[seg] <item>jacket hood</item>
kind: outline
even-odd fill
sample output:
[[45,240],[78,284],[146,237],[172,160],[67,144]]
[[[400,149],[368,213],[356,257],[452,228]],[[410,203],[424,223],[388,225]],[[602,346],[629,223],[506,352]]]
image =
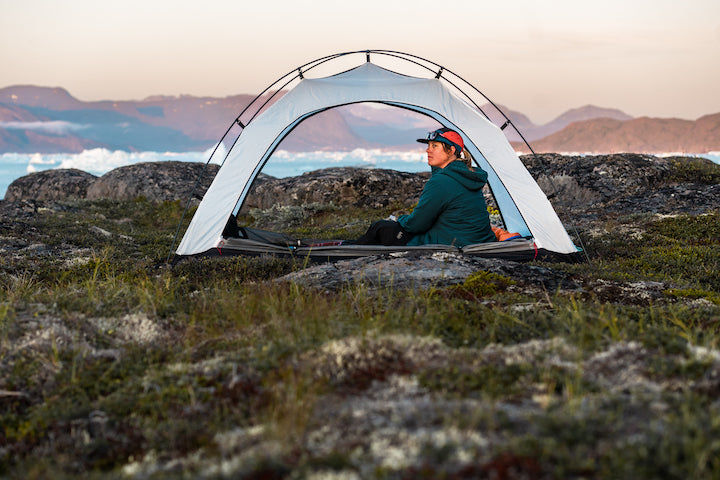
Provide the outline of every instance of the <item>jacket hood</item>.
[[481,190],[487,181],[487,172],[477,167],[472,172],[464,162],[457,160],[450,163],[444,168],[432,167],[432,175],[446,175],[452,178],[470,191]]

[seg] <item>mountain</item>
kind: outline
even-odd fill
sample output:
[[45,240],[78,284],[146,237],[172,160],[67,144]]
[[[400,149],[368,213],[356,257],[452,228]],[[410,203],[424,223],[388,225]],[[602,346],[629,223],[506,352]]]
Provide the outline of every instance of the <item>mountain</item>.
[[[155,96],[136,101],[80,101],[63,88],[20,85],[0,89],[0,152],[37,153],[76,153],[89,148],[103,148],[128,151],[201,151],[212,147],[255,97],[251,95],[237,95],[225,97]],[[624,151],[656,153],[671,151],[697,153],[719,150],[717,115],[709,115],[697,120],[634,118],[619,110],[588,105],[567,111],[550,122],[538,126],[521,112],[499,105],[486,104],[480,108],[492,122],[499,126],[505,124],[505,117],[497,109],[501,109],[537,151],[602,153]],[[438,123],[429,117],[405,109],[370,103],[343,106],[314,115],[303,122],[280,144],[279,148],[292,151],[327,150],[347,150],[357,148],[418,149],[415,139],[438,127]],[[284,94],[268,94],[253,105],[266,108]],[[512,127],[503,130],[511,142],[520,142],[521,138]],[[254,107],[240,117],[242,124],[250,121]],[[515,143],[516,149],[526,151],[524,144]]]
[[11,105],[20,105],[28,107],[35,107],[53,110],[64,110],[82,108],[83,103],[75,98],[65,89],[58,87],[41,87],[29,85],[19,85],[0,89],[0,104]]
[[95,142],[77,136],[72,133],[72,126],[67,122],[56,120],[52,120],[45,116],[32,113],[27,109],[14,105],[0,104],[0,152],[20,152],[37,153],[74,152],[98,146]]
[[[529,142],[540,139],[561,130],[572,123],[585,120],[599,118],[611,118],[621,120],[628,120],[633,118],[619,110],[588,105],[567,111],[548,123],[541,125],[534,124],[526,115],[501,105],[484,104],[481,108],[493,123],[502,126],[506,120],[499,110],[502,110],[515,127],[520,131],[525,139]],[[521,138],[515,130],[507,127],[504,131],[510,141],[522,142]]]
[[[530,143],[535,152],[602,152],[611,153],[620,152],[651,153],[672,152],[703,153],[720,150],[720,113],[702,117],[694,121],[686,120],[641,117],[624,121],[607,118],[601,118],[571,123],[565,128],[540,140]],[[525,145],[515,144],[517,151],[527,152]]]
[[19,153],[49,153],[80,152],[84,150],[106,146],[103,144],[99,144],[95,142],[72,135],[65,135],[61,136],[53,135],[48,135],[31,130],[4,129],[0,128],[0,153],[16,152]]
[[582,107],[570,110],[562,114],[547,124],[538,127],[532,131],[531,138],[528,138],[529,141],[540,139],[559,131],[573,123],[589,120],[607,118],[622,121],[630,120],[634,118],[617,109],[604,108],[591,105],[587,105]]
[[417,148],[416,138],[423,136],[429,131],[439,128],[440,124],[432,118],[407,109],[391,107],[379,104],[364,103],[343,106],[335,109],[343,118],[350,130],[357,136],[369,140],[381,148],[393,147],[410,148]]
[[[508,108],[502,105],[494,105],[488,103],[480,107],[490,121],[499,126],[504,125],[508,118],[516,128],[522,133],[526,140],[530,140],[536,138],[534,131],[539,127],[532,122],[527,116],[517,111]],[[508,139],[512,141],[521,141],[521,138],[513,128],[509,127],[503,130]]]
[[[59,152],[79,152],[86,148],[102,147],[117,150],[194,151],[205,150],[218,142],[223,134],[255,97],[251,95],[238,95],[221,98],[185,96],[154,96],[138,101],[108,101],[86,102],[75,99],[65,89],[31,86],[16,86],[0,89],[0,152],[40,153]],[[319,149],[323,147],[334,148],[344,145],[371,147],[379,144],[355,135],[338,114],[331,111],[304,122],[283,142],[283,148],[290,150]],[[282,96],[281,92],[273,98],[261,97],[256,105],[270,104]],[[249,112],[240,118],[245,124],[251,119]]]
[[356,134],[338,109],[332,109],[320,113],[301,123],[281,142],[281,148],[292,151],[339,150],[345,150],[349,148],[381,148],[382,144],[364,138]]
[[[48,122],[67,122],[70,129],[75,129],[74,133],[110,147],[128,150],[142,149],[153,143],[159,148],[166,149],[197,150],[206,148],[216,142],[237,116],[254,97],[250,95],[239,95],[222,98],[183,96],[153,96],[140,101],[104,101],[86,102],[75,99],[65,89],[29,86],[16,86],[0,89],[0,115],[4,108],[24,109],[27,115],[37,117],[36,124],[27,126],[37,131],[48,130],[52,125]],[[1,126],[8,130],[5,118],[0,116]],[[22,130],[23,125],[14,124],[9,129]]]
[[13,122],[30,122],[39,121],[39,118],[23,108],[17,106],[4,104],[0,103],[0,122],[4,123]]

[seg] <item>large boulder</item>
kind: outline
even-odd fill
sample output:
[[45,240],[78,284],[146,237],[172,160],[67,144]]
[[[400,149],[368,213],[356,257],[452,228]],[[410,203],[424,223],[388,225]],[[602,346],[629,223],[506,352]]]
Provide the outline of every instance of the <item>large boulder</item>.
[[[104,198],[119,200],[130,200],[140,197],[159,202],[169,200],[188,200],[192,194],[195,198],[202,198],[219,169],[219,165],[174,161],[141,163],[120,167],[109,172],[96,180],[88,189],[86,198],[92,200]],[[196,186],[197,180],[203,172],[200,183]]]
[[70,199],[85,199],[89,187],[97,180],[96,176],[77,169],[54,169],[31,173],[15,180],[8,187],[4,199],[10,202],[17,202],[25,200],[46,201],[52,201]]

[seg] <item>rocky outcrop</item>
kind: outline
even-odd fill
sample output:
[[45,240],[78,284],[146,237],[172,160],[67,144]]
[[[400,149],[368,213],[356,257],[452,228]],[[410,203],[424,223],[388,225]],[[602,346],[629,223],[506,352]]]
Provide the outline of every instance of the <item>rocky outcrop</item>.
[[673,165],[674,160],[689,166],[691,162],[706,163],[709,168],[712,162],[702,159],[657,157],[650,155],[625,153],[593,156],[570,156],[555,154],[523,155],[521,159],[558,211],[583,219],[601,216],[608,213],[618,213],[629,214],[642,212],[664,214],[701,214],[720,206],[720,186],[716,180],[718,174],[696,179],[677,179],[677,167]]
[[[621,282],[568,275],[551,268],[500,259],[474,257],[448,252],[424,253],[404,253],[374,256],[315,265],[286,275],[277,279],[278,282],[294,282],[324,293],[336,293],[353,286],[362,285],[367,292],[380,292],[384,289],[417,290],[436,289],[464,285],[474,272],[483,271],[499,276],[502,290],[525,296],[540,298],[547,292],[554,292],[559,295],[578,296],[590,301],[597,300],[625,305],[663,305],[670,301],[665,292],[672,286],[664,282],[651,281]],[[469,287],[464,298],[476,298]]]
[[263,177],[253,187],[245,203],[246,208],[266,209],[276,205],[299,205],[317,203],[379,208],[391,205],[410,206],[416,202],[429,175],[425,174],[417,174],[380,169],[361,169],[349,167],[336,167],[306,173],[296,177],[281,178]]
[[[628,214],[642,212],[665,214],[687,213],[700,214],[720,206],[720,186],[716,173],[698,181],[676,180],[678,164],[703,163],[702,159],[664,158],[640,154],[620,154],[589,156],[565,156],[557,154],[522,155],[523,162],[559,212],[581,222],[610,213]],[[77,170],[50,170],[31,174],[16,180],[8,187],[5,201],[52,201],[66,199],[107,199],[128,200],[143,196],[150,201],[187,200],[193,195],[196,201],[202,197],[219,169],[218,165],[170,161],[129,165],[111,171],[99,178]],[[251,189],[243,208],[246,212],[252,209],[267,210],[274,206],[296,206],[314,204],[352,205],[358,207],[381,208],[389,206],[410,207],[416,202],[428,177],[428,172],[416,174],[391,170],[339,167],[308,172],[297,177],[277,178],[260,174]],[[196,188],[196,182],[204,168],[202,179]]]
[[[173,161],[141,163],[120,167],[105,174],[99,178],[78,170],[49,170],[28,175],[14,181],[8,189],[5,201],[59,200],[73,198],[94,200],[103,198],[119,200],[131,200],[141,196],[151,201],[186,200],[192,196],[196,199],[201,199],[219,170],[219,165]],[[245,208],[267,209],[273,206],[300,205],[316,203],[378,208],[390,205],[410,206],[416,202],[429,175],[425,173],[417,174],[379,169],[361,169],[349,167],[339,167],[312,171],[296,177],[278,178],[260,174],[253,185],[245,203]],[[195,185],[202,172],[201,183]]]
[[423,253],[405,253],[367,257],[313,266],[281,277],[277,280],[295,282],[329,292],[337,292],[350,285],[362,284],[372,292],[384,288],[407,289],[411,290],[430,286],[437,288],[463,283],[472,273],[482,270],[506,277],[519,284],[515,289],[529,295],[537,291],[550,291],[581,292],[580,286],[574,281],[552,269],[536,266],[529,266],[515,262],[497,259],[473,257],[449,252]]
[[[87,199],[94,199],[107,198],[119,200],[131,200],[141,196],[151,201],[182,200],[189,199],[192,195],[196,198],[202,198],[220,167],[216,165],[175,161],[134,164],[118,168],[109,172],[98,179],[88,188]],[[196,182],[205,169],[200,182],[196,188]]]
[[[587,156],[567,156],[556,154],[540,154],[536,156],[529,155],[521,156],[522,160],[534,178],[538,179],[565,176],[573,178],[579,187],[590,190],[594,201],[605,202],[612,198],[634,194],[641,190],[664,182],[670,169],[669,161],[665,158],[639,154],[622,154]],[[558,193],[557,200],[567,203],[577,203],[577,198],[565,199]],[[547,194],[553,194],[550,190]]]
[[24,200],[49,201],[86,198],[88,189],[98,177],[77,169],[57,169],[32,173],[15,180],[9,186],[5,195],[5,201],[15,202]]
[[17,179],[10,184],[4,199],[9,202],[36,202],[81,199],[95,200],[99,199],[130,200],[140,197],[157,202],[177,200],[200,199],[204,195],[219,169],[219,165],[173,161],[141,163],[120,167],[111,171],[100,177],[75,169],[55,169],[32,173]]
[[[620,154],[589,156],[567,156],[556,154],[540,154],[535,156],[525,155],[520,158],[558,211],[581,221],[611,213],[628,214],[642,212],[665,214],[687,213],[700,214],[720,206],[720,185],[715,174],[697,181],[677,180],[677,163],[703,162],[702,159],[664,158],[640,154]],[[170,161],[166,162],[142,163],[117,168],[99,178],[77,170],[50,170],[31,174],[14,181],[8,188],[5,200],[13,202],[24,201],[52,201],[66,199],[106,199],[128,200],[140,197],[159,202],[169,200],[201,199],[219,169],[218,165]],[[260,174],[249,192],[243,210],[257,209],[266,210],[274,206],[296,206],[314,204],[352,205],[358,207],[381,208],[389,206],[409,207],[415,204],[430,173],[426,172],[417,174],[390,170],[339,167],[308,172],[297,177],[277,178]],[[196,187],[196,181],[204,170],[201,182]]]
[[[657,213],[700,213],[720,203],[720,192],[715,181],[693,183],[673,181],[671,159],[639,154],[621,154],[590,156],[565,156],[557,154],[523,155],[522,160],[555,207],[576,210],[600,210],[620,212],[649,211]],[[201,198],[219,169],[218,165],[171,161],[128,165],[111,171],[99,178],[78,170],[50,170],[31,174],[16,180],[9,186],[5,199],[9,201],[31,200],[36,201],[76,198],[129,200],[141,196],[153,201],[188,199],[194,188],[196,198]],[[390,205],[412,205],[417,199],[429,175],[425,173],[415,174],[390,170],[341,167],[312,171],[296,177],[276,178],[260,174],[248,196],[245,207],[264,209],[277,205],[300,205],[317,203],[379,208]],[[197,188],[195,184],[204,168],[202,179]]]

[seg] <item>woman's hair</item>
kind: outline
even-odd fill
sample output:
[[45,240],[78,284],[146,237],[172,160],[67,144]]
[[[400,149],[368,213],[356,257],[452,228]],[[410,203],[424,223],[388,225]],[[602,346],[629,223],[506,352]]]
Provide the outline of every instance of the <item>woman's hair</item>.
[[473,159],[469,151],[465,148],[464,148],[461,154],[460,158],[461,162],[462,160],[471,171],[474,170]]
[[[466,165],[470,170],[474,170],[473,159],[471,155],[467,149],[463,148],[462,152],[459,155],[455,152],[458,159],[459,160],[466,164]],[[450,154],[453,147],[445,143],[441,143],[446,153]]]

